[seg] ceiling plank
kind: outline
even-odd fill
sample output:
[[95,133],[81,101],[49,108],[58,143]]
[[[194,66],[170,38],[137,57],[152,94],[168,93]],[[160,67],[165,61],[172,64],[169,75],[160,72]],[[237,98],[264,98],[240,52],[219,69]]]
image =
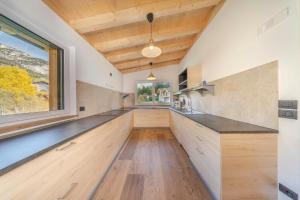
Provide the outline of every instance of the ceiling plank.
[[159,63],[154,63],[152,66],[149,64],[142,66],[136,67],[120,70],[123,74],[128,73],[130,73],[144,70],[157,68],[164,67],[172,65],[178,64],[180,63],[180,59],[175,59],[177,60],[173,60]]
[[[120,71],[125,74],[126,73],[130,73],[139,71],[153,68],[162,67],[168,66],[174,64],[179,64],[184,57],[185,55],[180,59],[174,60],[158,63],[156,63],[151,66],[149,64],[142,66],[130,68],[125,69],[121,69]],[[204,21],[204,27],[205,27],[212,21],[224,4],[225,2],[225,0],[221,0],[218,5],[217,5],[212,9],[207,17]],[[204,30],[204,28],[200,31],[199,31],[194,40],[195,41],[200,37]],[[187,52],[189,50],[188,48]]]
[[[132,71],[137,71],[150,68],[149,63],[151,60],[155,66],[163,66],[167,63],[175,62],[179,63],[184,57],[193,44],[199,37],[223,5],[225,0],[119,0],[43,0],[47,5],[59,15],[80,34],[88,42],[106,57],[116,68],[125,73]],[[156,45],[162,49],[162,55],[156,58],[151,59],[142,57],[141,50],[149,41],[150,34],[149,25],[144,16],[149,12],[153,12],[155,16],[153,27],[153,36]]]
[[[93,33],[85,34],[84,35],[89,42],[96,48],[101,52],[105,52],[117,49],[133,46],[144,43],[148,42],[149,38],[149,24],[146,22],[140,22],[136,23],[105,30]],[[161,41],[167,39],[185,36],[188,35],[195,34],[204,29],[205,21],[212,8],[206,8],[197,10],[172,16],[159,18],[154,22],[153,29],[153,36],[155,41]]]
[[180,59],[184,57],[187,51],[186,50],[182,50],[180,51],[174,52],[161,55],[161,56],[154,58],[144,58],[132,60],[127,61],[114,64],[115,67],[120,70],[134,67],[137,67],[149,64],[150,62],[157,63],[173,60]]
[[[133,47],[121,49],[105,53],[104,55],[108,61],[109,60],[112,63],[122,62],[122,61],[135,59],[142,58],[141,50],[145,47],[146,44],[142,45],[141,45]],[[177,51],[186,49],[190,47],[194,42],[196,37],[196,35],[195,35],[187,37],[179,38],[178,38],[170,40],[165,40],[161,42],[157,42],[156,45],[162,49],[163,54]]]
[[162,1],[156,1],[148,3],[142,4],[137,5],[126,9],[121,10],[102,13],[101,14],[85,18],[74,20],[70,20],[69,24],[80,33],[85,33],[92,32],[113,27],[120,26],[145,20],[145,15],[150,12],[155,13],[155,18],[166,16],[182,13],[198,9],[203,8],[214,6],[218,4],[222,0],[166,0]]

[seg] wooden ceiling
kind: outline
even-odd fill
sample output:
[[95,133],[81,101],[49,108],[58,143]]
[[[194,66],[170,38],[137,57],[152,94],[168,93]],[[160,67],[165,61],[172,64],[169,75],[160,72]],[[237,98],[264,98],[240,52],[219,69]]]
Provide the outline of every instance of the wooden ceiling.
[[[221,7],[224,0],[44,0],[44,2],[89,42],[95,48],[100,52],[118,69],[124,73],[133,72],[150,68],[149,62],[153,62],[152,68],[162,67],[179,63],[202,32]],[[156,45],[162,49],[162,53],[159,57],[151,59],[143,57],[141,53],[142,48],[148,43],[150,35],[149,25],[146,19],[146,14],[150,12],[154,12],[153,37]]]

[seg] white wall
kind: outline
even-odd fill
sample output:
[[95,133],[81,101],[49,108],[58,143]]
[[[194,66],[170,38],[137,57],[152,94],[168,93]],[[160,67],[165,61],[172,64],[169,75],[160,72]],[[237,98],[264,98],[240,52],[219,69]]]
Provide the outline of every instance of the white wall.
[[[5,15],[9,15],[9,17],[37,33],[54,43],[58,45],[69,46],[74,46],[76,49],[76,68],[77,80],[78,80],[119,91],[122,91],[122,74],[117,70],[99,53],[78,34],[59,17],[40,0],[28,0],[24,1],[16,0],[0,0],[0,10],[6,10]],[[108,74],[112,72],[113,76],[111,78]]]
[[[300,33],[299,0],[226,0],[223,7],[184,59],[179,65],[180,71],[186,66],[201,65],[203,68],[203,76],[207,81],[211,81],[255,67],[269,62],[275,60],[279,60],[279,99],[292,99],[300,100]],[[299,120],[279,119],[279,126],[279,181],[300,194],[300,124]],[[261,35],[258,35],[258,28],[267,20],[278,13],[286,7],[290,7],[290,16],[279,24]],[[278,198],[283,199],[289,199],[280,193]]]
[[[156,76],[157,80],[168,81],[171,83],[172,89],[174,91],[179,90],[177,89],[178,83],[178,65],[171,65],[171,66],[154,69],[152,71],[155,76]],[[150,72],[150,70],[144,70],[142,71],[134,72],[132,73],[124,74],[123,79],[123,91],[127,93],[135,93],[136,87],[136,82],[139,81],[145,81]]]

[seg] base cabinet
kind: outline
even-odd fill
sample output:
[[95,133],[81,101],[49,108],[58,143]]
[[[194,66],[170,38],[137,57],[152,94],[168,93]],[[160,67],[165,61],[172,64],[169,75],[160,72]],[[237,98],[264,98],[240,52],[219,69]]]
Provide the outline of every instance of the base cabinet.
[[121,116],[78,137],[34,159],[7,173],[0,177],[0,199],[29,199],[33,200],[48,199],[88,199],[97,185],[102,178],[129,135],[132,128],[132,111]]
[[232,133],[220,134],[189,119],[171,110],[170,119],[171,129],[174,135],[186,151],[189,156],[191,161],[211,192],[215,199],[229,200],[250,199],[268,199],[272,200],[277,199],[277,134],[261,133],[257,134],[253,133]]
[[169,121],[170,123],[169,116],[169,109],[135,109],[134,112],[134,127],[168,127],[170,126]]

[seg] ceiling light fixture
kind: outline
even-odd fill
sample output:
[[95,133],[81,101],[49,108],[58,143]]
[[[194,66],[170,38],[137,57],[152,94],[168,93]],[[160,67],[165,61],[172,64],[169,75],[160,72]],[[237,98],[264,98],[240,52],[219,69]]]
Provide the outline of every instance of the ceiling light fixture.
[[147,80],[154,81],[152,80],[156,80],[156,78],[152,72],[152,67],[153,63],[151,62],[149,63],[151,68],[150,69],[150,73],[147,78]]
[[147,46],[143,48],[141,52],[144,57],[150,58],[159,57],[157,56],[161,55],[162,51],[160,48],[154,45],[154,42],[152,34],[152,23],[154,19],[154,17],[153,13],[148,13],[147,15],[147,19],[150,24],[150,38],[149,42]]

